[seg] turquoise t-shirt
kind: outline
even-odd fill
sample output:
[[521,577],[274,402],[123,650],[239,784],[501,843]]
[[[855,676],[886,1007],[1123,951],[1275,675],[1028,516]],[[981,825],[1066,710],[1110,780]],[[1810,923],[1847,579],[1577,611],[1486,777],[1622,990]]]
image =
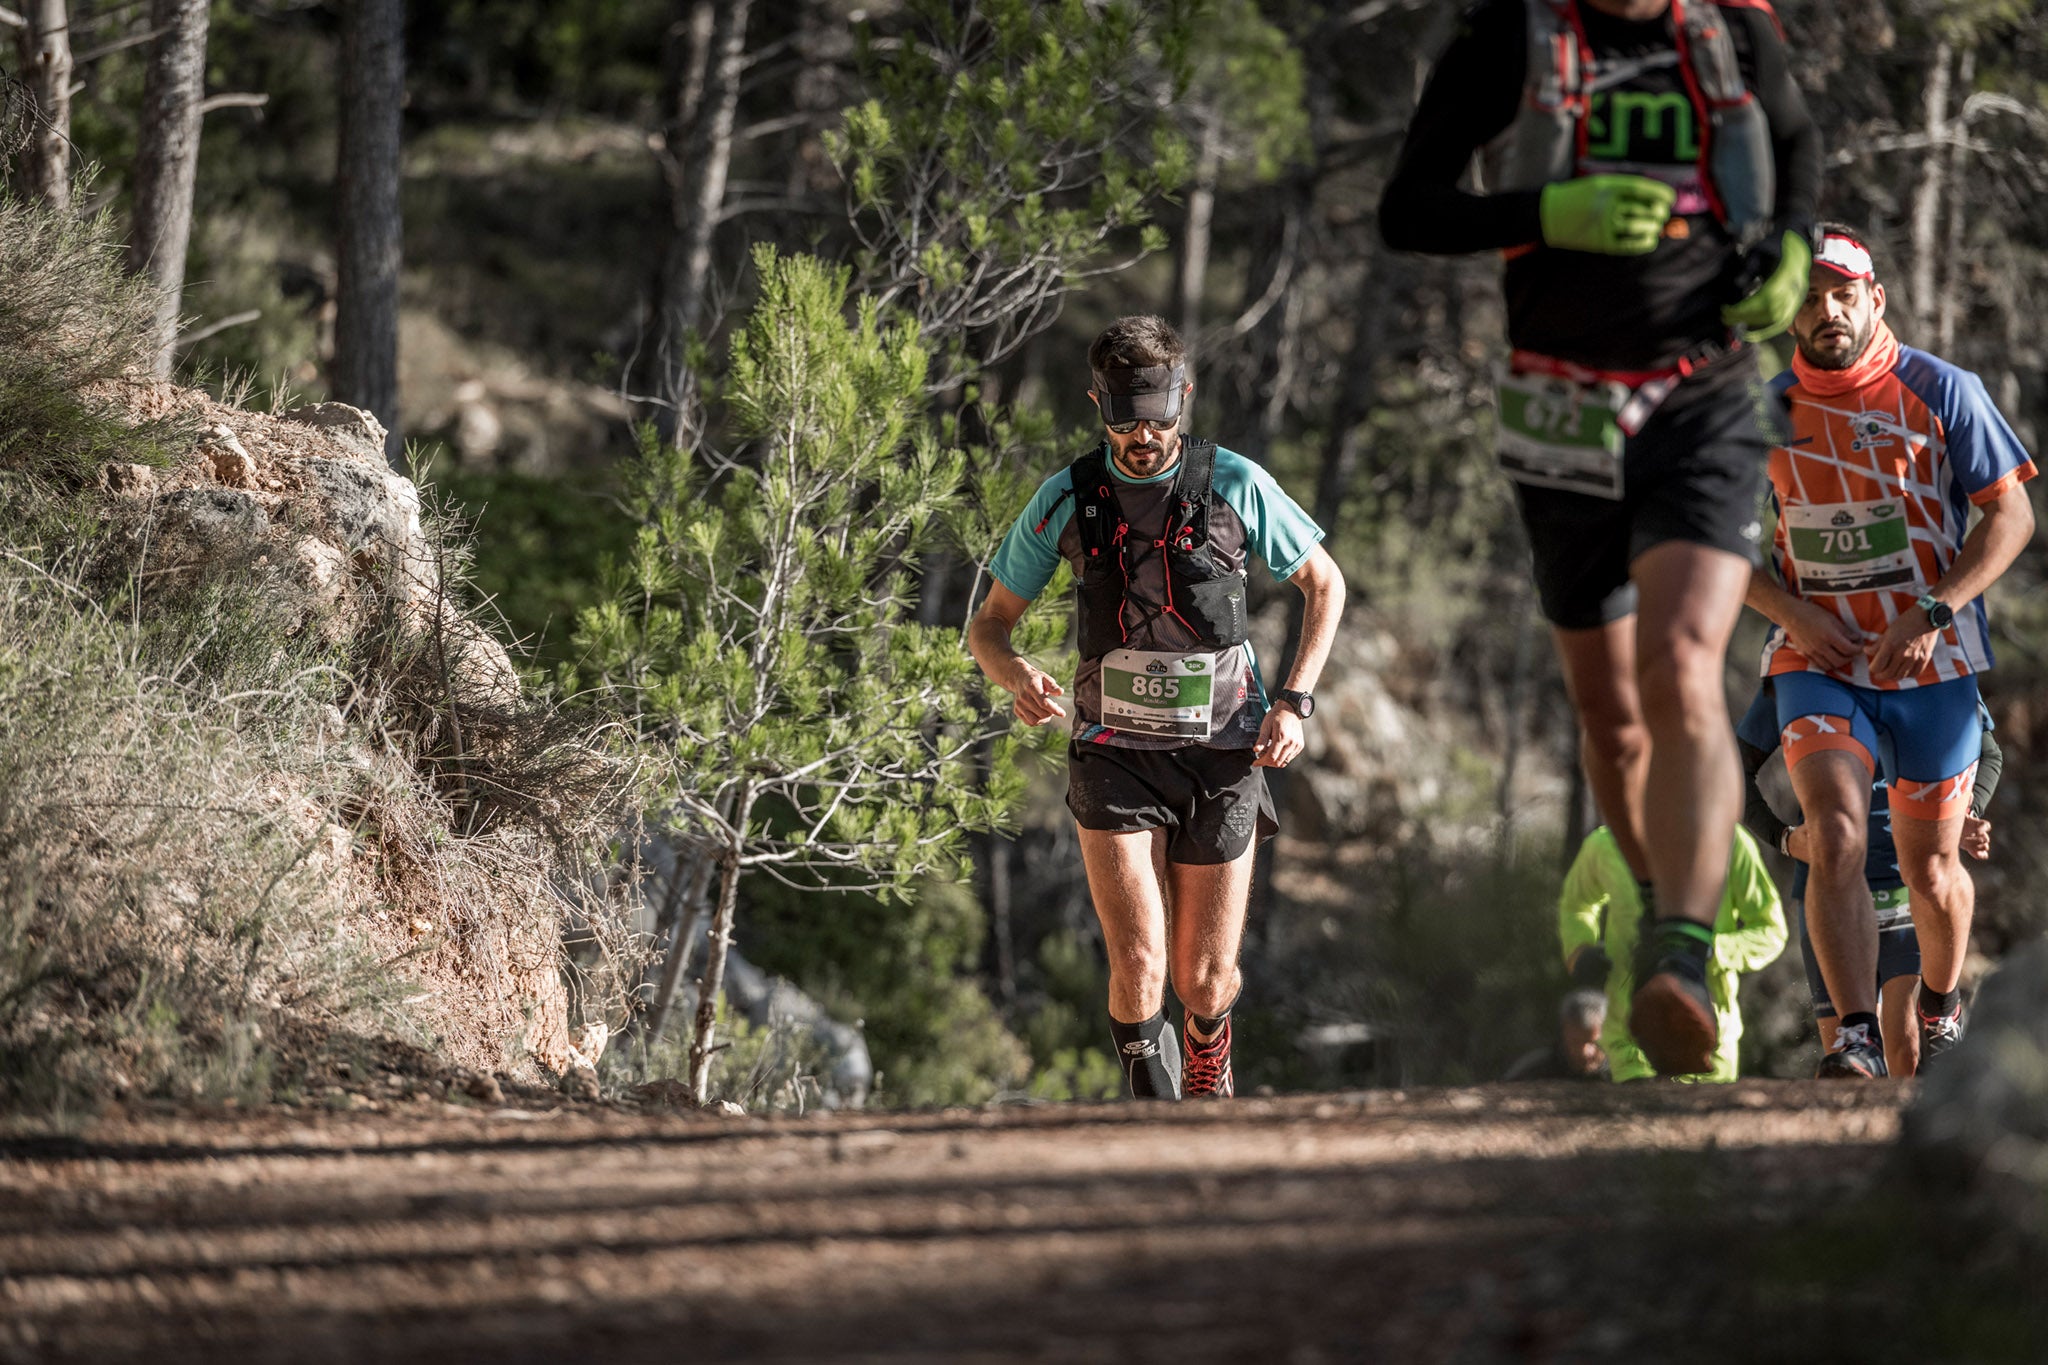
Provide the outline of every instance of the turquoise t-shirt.
[[[1298,572],[1325,533],[1264,468],[1221,446],[1217,447],[1211,489],[1245,526],[1247,547],[1283,582]],[[1023,599],[1035,599],[1055,574],[1061,557],[1060,538],[1074,516],[1075,499],[1066,495],[1072,486],[1067,468],[1046,479],[1008,532],[990,567],[994,578]],[[1179,466],[1144,480],[1129,478],[1109,459],[1109,470],[1120,483],[1138,486],[1170,482]]]

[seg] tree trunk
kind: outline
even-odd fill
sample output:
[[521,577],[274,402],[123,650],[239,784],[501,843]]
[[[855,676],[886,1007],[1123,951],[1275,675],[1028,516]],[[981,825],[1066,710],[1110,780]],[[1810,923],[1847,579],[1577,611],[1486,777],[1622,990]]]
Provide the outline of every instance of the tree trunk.
[[686,879],[682,873],[680,854],[672,872],[670,892],[661,927],[670,931],[669,943],[645,1026],[645,1043],[650,1048],[657,1043],[665,1030],[679,986],[694,951],[694,944],[710,879],[719,866],[714,859],[700,857],[691,867]]
[[43,199],[60,211],[69,210],[71,199],[70,94],[73,66],[66,0],[30,0],[24,7],[25,25],[18,34],[23,75],[33,101],[31,137],[22,156],[21,179],[26,193]]
[[398,390],[399,275],[402,261],[401,172],[401,125],[404,96],[404,0],[351,0],[344,8],[340,81],[340,125],[337,167],[337,292],[333,378],[336,399],[372,412],[386,428],[386,457],[394,469],[405,473]]
[[[1942,254],[1944,265],[1938,296],[1937,350],[1945,357],[1950,355],[1955,342],[1962,305],[1964,214],[1964,173],[1966,168],[1968,128],[1966,124],[1954,129],[1946,172],[1950,192],[1947,196],[1945,238]],[[1966,49],[1961,55],[1956,83],[1960,88],[1959,109],[1969,100],[1975,73],[1975,52]]]
[[1564,756],[1568,763],[1569,785],[1565,808],[1565,821],[1560,864],[1560,874],[1566,873],[1577,856],[1581,845],[1595,824],[1590,786],[1583,760],[1583,732],[1574,715],[1573,722],[1566,730]]
[[1949,42],[1939,42],[1929,63],[1924,96],[1924,129],[1927,145],[1912,203],[1910,226],[1913,257],[1909,300],[1913,318],[1927,328],[1936,320],[1940,246],[1937,233],[1950,153],[1946,145],[1952,52]]
[[1532,679],[1536,615],[1536,606],[1531,593],[1523,592],[1513,609],[1516,619],[1511,667],[1505,701],[1505,735],[1497,794],[1497,813],[1500,823],[1501,846],[1504,853],[1512,851],[1513,790],[1518,771]]
[[1191,349],[1197,345],[1209,262],[1217,184],[1220,171],[1221,137],[1218,118],[1206,118],[1203,125],[1195,177],[1187,198],[1186,219],[1177,283],[1180,334]]
[[[1269,214],[1255,264],[1248,274],[1247,291],[1258,286],[1251,281],[1273,278],[1282,267],[1291,271],[1310,247],[1321,173],[1331,142],[1337,107],[1332,52],[1336,47],[1327,17],[1311,30],[1303,46],[1310,155],[1260,202]],[[1296,282],[1254,331],[1251,341],[1257,364],[1247,407],[1255,408],[1261,443],[1269,449],[1280,439],[1299,384],[1307,291]]]
[[988,868],[991,932],[994,939],[997,973],[998,999],[1005,1009],[1014,1008],[1017,996],[1017,981],[1013,908],[1014,890],[1008,841],[994,835],[982,836],[982,862]]
[[836,14],[831,0],[801,0],[794,43],[799,69],[792,83],[790,97],[794,112],[809,117],[791,135],[784,192],[792,202],[811,194],[830,193],[839,182],[837,173],[825,151],[821,129],[829,123],[831,113],[842,105],[839,87],[839,72],[851,46],[850,26]]
[[1384,254],[1368,264],[1353,305],[1353,333],[1318,473],[1312,515],[1319,526],[1333,530],[1357,469],[1363,426],[1378,397],[1378,371],[1406,267],[1396,256]]
[[209,0],[153,0],[150,23],[156,36],[149,45],[134,188],[134,219],[128,266],[157,286],[158,303],[151,334],[154,373],[167,379],[172,372],[192,219],[205,70]]
[[[671,164],[670,203],[673,231],[664,274],[660,360],[662,377],[659,395],[668,405],[656,422],[668,439],[695,429],[695,382],[688,350],[702,323],[713,263],[712,248],[725,201],[740,86],[745,67],[745,37],[752,0],[726,0],[714,7],[701,90],[691,109],[678,108],[676,132],[681,135],[682,151]],[[693,0],[691,20],[701,6]],[[682,93],[691,93],[686,79]]]
[[707,960],[700,984],[690,1056],[690,1085],[693,1097],[700,1106],[708,1101],[709,1074],[715,1049],[718,1001],[722,993],[727,956],[732,943],[738,885],[742,870],[739,862],[755,796],[750,786],[741,790],[727,842],[719,856],[720,894],[707,945]]

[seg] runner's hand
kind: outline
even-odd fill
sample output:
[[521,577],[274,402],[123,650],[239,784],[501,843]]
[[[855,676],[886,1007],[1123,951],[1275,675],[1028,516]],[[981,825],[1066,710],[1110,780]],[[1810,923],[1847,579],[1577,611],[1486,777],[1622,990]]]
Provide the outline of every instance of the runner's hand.
[[1660,181],[1635,175],[1596,175],[1548,184],[1541,192],[1539,209],[1543,241],[1551,247],[1603,254],[1628,256],[1645,255],[1656,249],[1675,202],[1676,190]]
[[1867,651],[1858,633],[1833,612],[1811,602],[1798,602],[1785,626],[1789,643],[1809,660],[1832,672],[1850,668],[1856,657]]
[[1900,681],[1916,676],[1929,662],[1941,633],[1928,624],[1923,610],[1915,607],[1894,618],[1880,637],[1864,647],[1871,660],[1870,672],[1873,679],[1879,681]]
[[1275,706],[1267,711],[1255,749],[1254,767],[1285,768],[1303,749],[1301,718],[1289,706]]
[[1776,267],[1750,295],[1722,309],[1722,318],[1728,325],[1743,327],[1751,340],[1761,341],[1778,335],[1789,328],[1807,293],[1811,263],[1811,248],[1799,234],[1785,232],[1782,241],[1782,253]]
[[1966,815],[1960,837],[1960,849],[1977,860],[1987,860],[1991,850],[1991,822],[1986,818]]
[[1785,844],[1787,855],[1800,862],[1811,863],[1810,837],[1806,826],[1802,825],[1791,828],[1788,833]]
[[1064,709],[1049,698],[1065,695],[1063,689],[1056,680],[1020,657],[1017,661],[1013,678],[1003,685],[1015,694],[1013,709],[1015,715],[1029,725],[1038,726],[1065,714]]

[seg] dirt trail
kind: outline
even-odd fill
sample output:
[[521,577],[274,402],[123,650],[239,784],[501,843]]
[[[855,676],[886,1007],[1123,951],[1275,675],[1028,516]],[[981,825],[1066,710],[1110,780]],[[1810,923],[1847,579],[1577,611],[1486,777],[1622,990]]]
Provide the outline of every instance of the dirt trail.
[[1175,1107],[1070,1106],[779,1121],[646,1117],[585,1109],[369,1117],[277,1115],[99,1124],[78,1136],[0,1138],[0,1360],[154,1361],[812,1361],[1432,1361],[1685,1359],[1747,1302],[1742,1285],[1816,1214],[1885,1179],[1884,1146],[1896,1135],[1900,1088],[1753,1082],[1734,1087],[1531,1087],[1298,1098]]

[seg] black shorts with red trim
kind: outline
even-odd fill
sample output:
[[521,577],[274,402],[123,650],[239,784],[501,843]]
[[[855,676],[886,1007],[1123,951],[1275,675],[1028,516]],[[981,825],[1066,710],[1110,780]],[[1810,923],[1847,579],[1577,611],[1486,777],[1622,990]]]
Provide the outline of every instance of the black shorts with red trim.
[[1531,545],[1535,581],[1544,617],[1559,629],[1593,629],[1635,612],[1635,593],[1629,574],[1633,560],[1656,545],[1676,541],[1707,545],[1756,561],[1762,525],[1763,471],[1770,447],[1783,438],[1777,403],[1759,379],[1751,350],[1747,347],[1679,385],[1624,448],[1623,497],[1616,499],[1517,483],[1516,493]]
[[1070,746],[1068,806],[1082,829],[1122,833],[1164,828],[1168,833],[1167,861],[1187,865],[1217,865],[1237,861],[1256,838],[1262,841],[1277,833],[1277,819],[1263,769],[1253,766],[1254,751],[1248,747],[1223,749],[1197,745],[1171,749],[1137,749],[1074,741]]

